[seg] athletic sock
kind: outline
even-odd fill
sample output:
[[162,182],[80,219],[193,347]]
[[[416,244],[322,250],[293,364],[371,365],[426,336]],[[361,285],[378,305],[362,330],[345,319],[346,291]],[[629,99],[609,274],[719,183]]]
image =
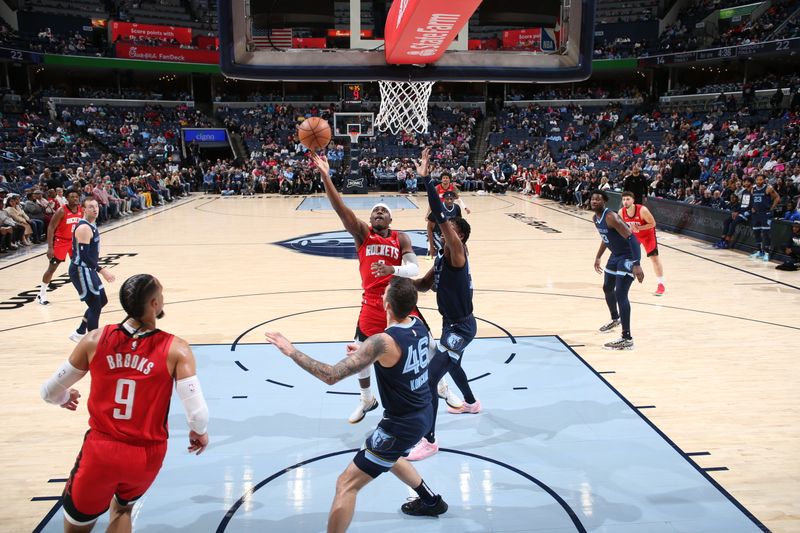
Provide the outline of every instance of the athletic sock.
[[49,286],[49,284],[47,283],[42,283],[40,286],[40,291],[39,295],[40,299],[45,300],[46,298],[46,293]]
[[657,279],[658,283],[663,285],[664,283],[664,278],[663,276],[659,277],[657,275]]
[[432,506],[436,504],[436,497],[425,483],[423,479],[419,486],[414,488],[414,490],[418,495],[422,501],[424,503],[429,506]]
[[363,386],[360,390],[360,397],[362,401],[364,401],[372,398],[373,394],[370,387],[363,388]]
[[623,331],[622,334],[622,338],[628,340],[632,340],[632,336],[630,331]]

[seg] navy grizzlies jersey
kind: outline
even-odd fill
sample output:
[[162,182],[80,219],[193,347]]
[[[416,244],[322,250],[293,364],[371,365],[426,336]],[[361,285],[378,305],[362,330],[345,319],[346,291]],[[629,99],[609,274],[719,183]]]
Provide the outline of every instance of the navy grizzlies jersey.
[[433,289],[437,294],[437,307],[444,320],[459,321],[471,315],[473,311],[473,288],[468,257],[463,268],[453,268],[445,258],[444,251],[439,251],[434,264],[434,278]]
[[751,196],[752,206],[756,213],[767,213],[771,209],[772,199],[767,192],[768,185],[764,184],[761,188],[753,187]]
[[86,225],[90,227],[92,231],[92,238],[87,248],[88,248],[83,258],[80,252],[78,242],[73,231],[72,248],[72,252],[71,263],[77,266],[85,266],[88,264],[99,265],[99,245],[100,235],[96,225],[92,224],[85,219],[81,219],[75,226],[75,231],[82,225]]
[[739,212],[749,212],[752,207],[752,195],[751,191],[744,190],[741,197],[740,201]]
[[606,207],[599,219],[596,214],[593,217],[597,229],[603,241],[611,252],[613,256],[622,256],[632,258],[631,249],[627,240],[623,237],[614,229],[608,226],[606,218],[610,212]]
[[430,405],[432,401],[428,380],[428,364],[435,351],[431,350],[432,343],[428,329],[417,317],[411,317],[412,323],[405,325],[394,325],[386,328],[385,333],[392,337],[400,349],[401,357],[393,367],[383,367],[378,362],[374,363],[375,374],[382,405],[388,414],[398,416],[418,411]]

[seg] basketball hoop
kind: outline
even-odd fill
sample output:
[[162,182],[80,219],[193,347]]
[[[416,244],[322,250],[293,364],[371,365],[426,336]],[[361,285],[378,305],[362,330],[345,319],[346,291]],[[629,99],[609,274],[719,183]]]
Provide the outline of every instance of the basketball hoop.
[[352,131],[348,131],[348,136],[350,137],[352,145],[353,144],[357,144],[360,136],[360,131],[358,130],[350,130]]
[[429,100],[434,82],[429,81],[417,82],[401,82],[380,80],[381,103],[380,110],[376,118],[377,127],[381,131],[388,131],[394,135],[402,131],[413,131],[419,133],[427,133],[428,127],[427,109]]

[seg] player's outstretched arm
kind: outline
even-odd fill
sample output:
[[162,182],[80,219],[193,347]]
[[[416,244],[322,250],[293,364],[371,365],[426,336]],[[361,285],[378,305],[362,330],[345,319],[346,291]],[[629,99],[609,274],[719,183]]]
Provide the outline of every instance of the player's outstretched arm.
[[174,337],[168,356],[170,363],[174,364],[174,375],[176,382],[176,389],[183,405],[190,431],[188,451],[198,455],[204,451],[209,443],[207,431],[209,416],[208,408],[196,373],[196,362],[192,350],[186,341],[178,337]]
[[332,206],[342,222],[346,231],[354,237],[356,247],[359,248],[370,232],[367,224],[359,219],[351,209],[347,207],[333,184],[329,174],[330,167],[326,157],[311,151],[309,156],[312,161],[320,170],[326,195]]
[[299,366],[328,385],[334,384],[349,376],[356,374],[384,355],[388,349],[387,339],[392,339],[387,335],[382,333],[368,337],[355,351],[349,351],[348,356],[333,365],[323,363],[296,349],[291,342],[278,332],[265,332],[266,339],[285,355],[289,357]]
[[79,402],[80,394],[78,390],[70,388],[87,374],[89,366],[89,358],[95,351],[100,334],[102,330],[97,329],[88,333],[75,347],[69,357],[50,378],[40,387],[40,394],[43,400],[48,403],[58,405],[69,410],[75,411]]

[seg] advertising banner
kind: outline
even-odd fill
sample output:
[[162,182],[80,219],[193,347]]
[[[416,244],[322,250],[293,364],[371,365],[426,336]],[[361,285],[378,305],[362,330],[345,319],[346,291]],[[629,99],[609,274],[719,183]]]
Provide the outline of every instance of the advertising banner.
[[112,43],[117,41],[118,38],[141,38],[161,40],[175,40],[182,44],[191,44],[192,40],[192,28],[131,23],[116,21],[111,22],[111,37]]
[[115,46],[115,53],[117,58],[172,62],[183,63],[194,63],[219,64],[219,52],[208,50],[186,49],[171,47],[140,46],[127,43],[117,43]]
[[555,51],[555,30],[551,29],[535,28],[515,30],[509,30],[503,31],[502,41],[504,49],[536,52],[551,51]]

